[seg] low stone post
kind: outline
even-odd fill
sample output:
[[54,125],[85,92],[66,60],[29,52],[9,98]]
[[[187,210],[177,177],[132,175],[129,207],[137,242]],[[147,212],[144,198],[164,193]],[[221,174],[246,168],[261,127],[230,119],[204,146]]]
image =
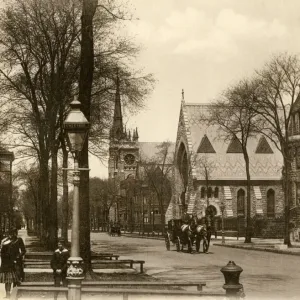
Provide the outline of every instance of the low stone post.
[[243,285],[239,283],[239,279],[240,275],[243,270],[242,268],[234,263],[234,261],[229,261],[229,263],[220,270],[223,274],[225,279],[225,283],[223,286],[226,292],[226,297],[230,298],[231,299],[238,299],[242,297],[244,297],[243,286]]

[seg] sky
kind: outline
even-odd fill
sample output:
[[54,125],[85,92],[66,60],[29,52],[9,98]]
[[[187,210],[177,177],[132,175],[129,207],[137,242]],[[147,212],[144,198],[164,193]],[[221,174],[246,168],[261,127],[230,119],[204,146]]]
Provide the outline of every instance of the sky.
[[[212,101],[227,87],[241,79],[250,76],[276,53],[285,52],[296,54],[300,53],[300,2],[296,0],[185,0],[128,0],[138,20],[128,23],[127,28],[128,34],[133,35],[138,43],[144,46],[136,65],[143,67],[145,71],[153,73],[157,79],[157,83],[153,92],[148,98],[146,104],[147,108],[135,115],[127,117],[128,127],[138,127],[140,141],[160,141],[169,140],[175,142],[180,109],[181,95],[181,90],[184,89],[184,97],[186,102],[195,103],[207,103]],[[91,170],[91,176],[107,177],[107,168],[92,157],[91,161],[96,161]]]
[[[295,0],[165,0],[118,0],[128,3],[130,10],[134,13],[135,20],[127,22],[126,32],[135,39],[136,43],[141,44],[143,48],[136,63],[138,68],[144,68],[145,73],[153,73],[157,81],[154,91],[146,100],[146,108],[134,116],[126,116],[124,121],[131,129],[138,126],[140,141],[158,142],[166,140],[175,141],[179,116],[181,97],[181,90],[184,89],[185,101],[192,103],[205,103],[213,101],[225,88],[239,80],[253,74],[254,70],[261,67],[274,54],[287,51],[297,55],[300,51],[300,1]],[[103,164],[98,158],[90,157],[90,175],[104,178],[108,175],[107,164]],[[8,3],[12,0],[0,0],[0,8],[4,1]]]

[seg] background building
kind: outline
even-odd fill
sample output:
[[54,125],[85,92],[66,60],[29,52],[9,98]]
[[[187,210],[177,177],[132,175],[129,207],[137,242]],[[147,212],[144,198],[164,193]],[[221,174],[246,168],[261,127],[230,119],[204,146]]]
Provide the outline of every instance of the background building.
[[[225,204],[225,230],[238,231],[240,235],[244,235],[246,212],[246,176],[244,159],[240,143],[236,140],[226,141],[220,137],[220,130],[218,126],[207,125],[207,120],[210,104],[198,104],[186,103],[182,100],[175,151],[175,173],[177,190],[173,198],[174,202],[170,204],[168,218],[177,216],[171,213],[179,211],[182,213],[195,214],[201,219],[208,211],[214,215],[215,225],[216,230],[220,230],[220,218],[221,213],[220,206],[221,201]],[[268,237],[283,236],[284,228],[284,221],[283,217],[284,209],[282,185],[281,179],[282,173],[282,156],[278,149],[262,135],[258,135],[249,139],[248,150],[250,162],[251,186],[251,215],[254,228],[254,235]]]
[[289,132],[290,150],[293,154],[293,160],[291,164],[291,186],[290,209],[290,222],[291,220],[290,228],[291,226],[293,236],[291,237],[295,240],[300,240],[300,99],[298,98],[293,107],[294,107],[290,124]]
[[163,226],[165,214],[171,200],[172,195],[174,144],[166,142],[161,143],[157,142],[139,142],[139,138],[138,129],[128,130],[124,127],[119,89],[117,85],[113,123],[110,132],[110,139],[108,168],[109,178],[113,183],[115,187],[115,191],[113,196],[115,200],[113,205],[110,210],[110,220],[120,222],[123,227],[129,230],[156,231],[161,231]]

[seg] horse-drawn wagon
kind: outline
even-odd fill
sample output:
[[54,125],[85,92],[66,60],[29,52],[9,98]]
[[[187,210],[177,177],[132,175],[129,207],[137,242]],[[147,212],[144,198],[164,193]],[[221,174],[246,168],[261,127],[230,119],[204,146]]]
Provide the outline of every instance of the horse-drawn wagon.
[[173,219],[168,222],[168,227],[167,232],[165,236],[165,240],[166,248],[169,251],[171,248],[171,244],[175,245],[178,252],[183,251],[184,247],[187,247],[188,252],[191,253],[193,252],[193,246],[195,245],[196,249],[196,253],[200,251],[200,245],[203,240],[203,252],[208,252],[208,246],[206,226],[199,223],[193,219],[189,220],[189,222],[184,222],[180,219]]
[[109,235],[112,236],[116,236],[114,235],[121,236],[121,226],[119,224],[113,223],[115,224],[111,224],[109,230]]

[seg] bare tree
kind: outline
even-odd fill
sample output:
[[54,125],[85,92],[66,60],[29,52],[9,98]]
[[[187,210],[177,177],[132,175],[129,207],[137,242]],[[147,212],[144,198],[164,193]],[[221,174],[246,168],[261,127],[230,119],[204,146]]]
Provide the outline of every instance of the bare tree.
[[248,103],[254,100],[256,88],[256,82],[248,80],[241,80],[239,83],[225,91],[220,99],[211,107],[209,120],[210,124],[215,124],[219,126],[221,130],[219,132],[220,136],[226,140],[229,141],[235,140],[243,155],[245,163],[245,167],[247,182],[247,203],[246,226],[246,232],[245,243],[251,243],[251,184],[250,169],[250,163],[247,146],[250,137],[255,135],[257,131],[255,123],[256,112],[249,107]]
[[[95,25],[97,53],[90,58],[91,52],[87,51],[91,45],[90,34],[94,30],[89,25],[94,13],[90,14],[98,1],[58,0],[15,0],[10,7],[5,8],[2,15],[1,26],[1,90],[2,94],[8,95],[5,103],[13,106],[13,112],[7,115],[7,120],[13,120],[13,126],[9,129],[17,139],[13,146],[18,147],[24,157],[38,159],[40,170],[39,198],[41,202],[39,213],[41,217],[41,235],[47,236],[46,231],[49,231],[50,240],[49,247],[54,248],[56,243],[57,221],[56,209],[57,203],[57,158],[59,147],[63,148],[65,168],[68,154],[64,146],[62,126],[67,107],[74,94],[78,93],[77,86],[77,79],[80,73],[79,94],[80,101],[84,104],[84,109],[92,124],[90,133],[91,141],[91,151],[99,156],[104,153],[105,145],[102,141],[107,138],[105,131],[108,127],[112,109],[112,101],[115,88],[116,66],[120,69],[120,74],[125,78],[121,93],[127,95],[131,93],[132,97],[123,97],[128,100],[132,99],[132,107],[136,107],[151,89],[147,83],[151,84],[152,80],[151,76],[141,76],[129,68],[129,56],[137,53],[138,48],[133,45],[129,38],[116,39],[116,30],[114,26],[116,19],[113,9],[117,9],[116,16],[120,11],[113,1],[100,1],[101,13],[98,14]],[[86,224],[82,240],[82,248],[86,248],[90,244],[86,241],[88,224]],[[90,64],[89,60],[94,60],[95,56],[96,64]],[[47,218],[47,211],[51,211],[51,217]],[[95,79],[90,73],[95,69]],[[82,56],[80,52],[81,45],[84,49]],[[50,177],[51,187],[48,183]],[[79,18],[82,11],[83,17]],[[66,213],[67,207],[63,206]],[[64,226],[64,236],[66,231]]]
[[207,208],[209,205],[209,197],[208,189],[209,191],[210,182],[212,178],[212,173],[215,167],[215,163],[204,153],[201,155],[197,154],[193,154],[191,157],[191,165],[193,166],[197,166],[199,169],[199,174],[205,181],[205,194]]
[[289,141],[290,134],[289,130],[291,126],[292,114],[295,108],[296,101],[299,97],[300,89],[300,60],[298,56],[285,53],[276,55],[269,60],[261,69],[256,72],[256,79],[258,86],[255,92],[255,98],[247,104],[259,115],[259,128],[263,134],[272,141],[277,148],[282,154],[284,167],[283,172],[285,207],[285,234],[284,243],[291,247],[291,243],[289,234],[290,212],[291,184],[290,174],[291,172],[291,164],[293,159],[293,155],[289,149],[290,142]]
[[165,141],[157,146],[157,153],[153,157],[148,160],[146,159],[142,160],[141,164],[141,168],[143,173],[142,178],[143,181],[148,183],[148,192],[155,194],[158,202],[161,219],[162,230],[164,234],[165,216],[166,209],[171,199],[172,194],[171,181],[173,180],[172,176],[172,172],[174,165],[174,160],[173,145],[170,141]]

